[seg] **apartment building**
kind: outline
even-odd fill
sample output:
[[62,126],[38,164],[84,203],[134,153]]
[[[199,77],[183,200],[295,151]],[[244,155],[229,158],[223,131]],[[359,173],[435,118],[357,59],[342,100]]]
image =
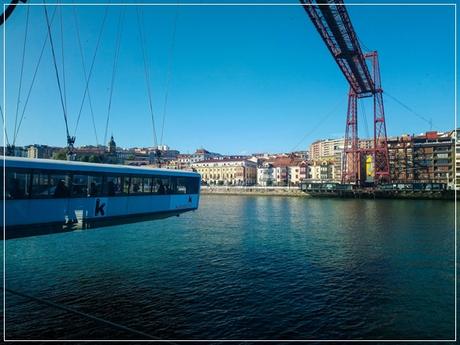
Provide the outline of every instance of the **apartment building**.
[[344,138],[339,139],[330,139],[318,140],[314,142],[310,145],[309,158],[312,162],[313,161],[326,157],[330,157],[335,155],[338,151],[343,151],[344,143]]
[[340,171],[341,162],[337,163],[335,155],[328,157],[324,157],[311,162],[310,167],[310,179],[316,181],[340,181],[341,172]]
[[223,158],[219,159],[211,159],[194,163],[191,164],[191,167],[201,174],[202,182],[213,185],[252,185],[256,184],[257,178],[257,164],[254,162],[247,159],[237,158]]
[[397,137],[391,137],[387,139],[387,142],[389,158],[390,175],[391,181],[396,182],[404,183],[405,182],[411,182],[414,180],[413,149],[413,145],[412,136],[408,135],[405,135]]
[[455,141],[455,165],[454,163],[455,175],[454,184],[456,189],[460,189],[460,129],[458,129],[454,131]]
[[308,164],[306,160],[302,160],[302,158],[295,155],[291,155],[287,156],[280,156],[272,160],[264,162],[257,170],[257,183],[262,186],[284,186],[297,185],[302,181],[308,178]]
[[61,149],[60,148],[47,146],[48,145],[39,145],[35,144],[28,147],[27,148],[27,157],[30,158],[41,158],[48,159],[52,158],[54,152],[56,152]]
[[446,183],[451,186],[454,186],[455,176],[454,166],[455,138],[455,131],[445,132],[436,132],[432,131],[421,135],[414,136],[412,139],[413,170],[414,180],[421,182],[433,182]]
[[[344,138],[339,139],[333,139],[319,140],[310,145],[310,179],[318,181],[341,181],[342,163],[344,144]],[[368,143],[363,141],[363,148]]]

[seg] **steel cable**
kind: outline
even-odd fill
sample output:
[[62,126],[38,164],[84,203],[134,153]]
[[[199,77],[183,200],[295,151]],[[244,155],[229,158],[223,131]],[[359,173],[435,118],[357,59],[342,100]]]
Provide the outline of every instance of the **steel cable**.
[[125,6],[120,13],[118,23],[118,27],[115,45],[115,50],[114,61],[112,71],[112,75],[110,89],[108,107],[106,121],[104,136],[104,144],[108,143],[107,142],[107,135],[108,131],[110,114],[111,110],[113,92],[114,88],[116,74],[118,63],[121,41],[125,11]]
[[58,86],[60,97],[61,104],[63,112],[66,130],[67,138],[70,138],[70,136],[68,124],[68,120],[66,110],[64,103],[62,88],[58,69],[57,64],[55,51],[53,42],[52,37],[51,28],[46,4],[44,3],[45,4],[44,8],[48,31],[48,33],[52,54],[54,67]]
[[[63,7],[58,5],[59,9],[60,23],[61,45],[61,49],[62,69],[63,89],[64,99],[64,103],[66,111],[67,112],[67,99],[66,84],[65,69],[65,65],[64,44],[64,39],[63,20],[63,16],[62,11]],[[58,4],[62,3],[58,0]]]
[[428,123],[430,127],[430,131],[432,129],[432,125],[433,125],[431,118],[429,119],[428,119],[414,111],[414,110],[405,104],[394,96],[385,91],[383,93],[401,106],[414,115],[420,119]]
[[143,16],[139,15],[139,10],[140,9],[136,8],[137,14],[138,26],[142,52],[144,68],[144,73],[146,81],[147,90],[149,105],[150,114],[151,116],[154,145],[156,148],[158,144],[155,124],[153,106],[152,97],[150,76],[150,72],[148,66],[148,54],[145,47],[146,43],[145,42],[145,37],[143,27]]
[[78,115],[76,123],[74,133],[75,137],[76,133],[79,123],[81,117],[82,111],[87,93],[88,93],[89,83],[89,82],[91,78],[97,54],[100,44],[104,28],[108,13],[109,8],[108,4],[105,9],[105,11],[103,19],[97,40],[96,47],[93,56],[89,72],[88,77],[86,80],[84,93],[83,96]]
[[321,117],[320,121],[308,132],[304,135],[300,141],[292,148],[290,152],[293,152],[299,146],[301,145],[304,140],[312,134],[336,111],[338,107],[341,103],[341,101],[340,101],[336,103],[336,104],[325,116]]
[[[76,30],[77,40],[79,48],[80,55],[82,67],[85,79],[85,82],[88,86],[87,93],[88,97],[88,101],[92,122],[94,134],[95,134],[96,144],[99,145],[99,142],[98,137],[93,108],[91,95],[89,87],[89,80],[85,62],[83,51],[82,42],[81,43],[80,29],[78,19],[76,11],[76,6],[73,6],[73,14]],[[82,105],[81,108],[79,109],[82,109]]]
[[[35,68],[31,82],[24,105],[22,110],[21,117],[15,134],[14,132],[14,141],[15,141],[21,127],[25,114],[27,107],[31,94],[33,87],[35,84],[36,77],[40,66],[44,51],[46,47],[46,44],[48,40],[48,33],[46,33],[39,57]],[[57,9],[56,7],[51,17],[51,26],[54,21],[55,16]]]
[[6,130],[5,122],[5,118],[3,112],[2,106],[0,104],[0,112],[2,119],[4,131],[3,132],[5,136],[6,142],[9,147],[10,143],[9,145],[10,142],[9,141],[8,134]]
[[[20,77],[19,82],[17,100],[16,107],[15,120],[13,133],[16,133],[18,121],[19,109],[20,101],[22,90],[23,75],[25,60],[25,55],[27,39],[28,35],[29,19],[29,6],[27,6],[26,19],[26,21],[24,33],[24,38],[22,54],[21,61]],[[15,145],[16,137],[15,135],[13,138],[13,146]]]
[[163,139],[165,123],[167,107],[169,95],[169,90],[170,84],[172,77],[172,73],[174,53],[175,47],[176,38],[177,24],[180,5],[179,7],[180,0],[177,3],[174,20],[173,24],[173,28],[171,44],[169,53],[169,57],[167,73],[165,89],[165,96],[163,104],[163,114],[161,132],[160,140],[160,144],[163,144]]

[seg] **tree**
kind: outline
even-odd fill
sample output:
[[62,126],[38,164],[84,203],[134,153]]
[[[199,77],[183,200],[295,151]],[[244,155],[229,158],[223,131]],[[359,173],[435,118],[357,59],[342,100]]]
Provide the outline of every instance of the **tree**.
[[89,157],[88,155],[85,155],[78,157],[78,160],[83,162],[87,162],[89,161]]
[[88,162],[95,163],[100,163],[101,161],[100,157],[96,155],[93,155],[89,156]]
[[67,160],[67,153],[65,149],[61,149],[53,153],[53,154],[52,158],[56,160]]

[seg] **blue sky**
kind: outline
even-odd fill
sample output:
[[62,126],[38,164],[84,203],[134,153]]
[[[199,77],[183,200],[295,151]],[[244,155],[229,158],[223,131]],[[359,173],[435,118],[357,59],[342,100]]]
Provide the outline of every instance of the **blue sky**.
[[[297,6],[254,6],[146,7],[140,8],[144,17],[154,110],[158,137],[160,137],[166,88],[168,92],[163,143],[184,152],[193,152],[198,146],[223,153],[279,152],[304,149],[315,139],[342,137],[345,127],[348,85],[303,9]],[[445,6],[393,6],[349,6],[348,10],[359,39],[365,47],[379,52],[383,89],[423,117],[432,120],[434,130],[448,130],[454,128],[454,8]],[[136,7],[109,7],[90,85],[99,143],[103,140],[107,113],[119,11],[125,11],[118,70],[115,81],[109,127],[119,145],[125,147],[154,145],[136,11]],[[64,122],[49,44],[46,48],[17,139],[16,145],[36,143],[64,146],[66,140]],[[18,8],[6,24],[6,114],[8,135],[12,136],[16,115],[22,52],[27,9]],[[69,125],[73,133],[85,86],[72,7],[65,7],[62,11],[66,89]],[[47,33],[43,7],[32,6],[29,13],[30,18],[19,112],[20,116],[42,44]],[[105,6],[76,8],[87,70],[90,65],[104,14]],[[388,134],[419,133],[430,129],[430,125],[389,98],[384,96]],[[97,144],[87,101],[77,131],[76,145]],[[367,99],[359,104],[360,137],[372,132],[371,100]],[[52,26],[58,66],[62,71],[60,16],[58,11]],[[174,24],[176,31],[173,50],[172,41]],[[53,14],[54,8],[49,7],[49,14]]]

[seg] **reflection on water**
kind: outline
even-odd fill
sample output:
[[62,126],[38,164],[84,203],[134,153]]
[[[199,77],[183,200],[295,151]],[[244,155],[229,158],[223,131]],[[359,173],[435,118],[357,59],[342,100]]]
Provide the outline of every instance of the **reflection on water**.
[[[7,241],[7,286],[131,327],[164,339],[376,339],[446,339],[454,337],[454,203],[438,201],[308,199],[277,197],[203,196],[199,210],[176,218]],[[136,338],[131,334],[101,326],[91,321],[7,294],[6,324],[7,338],[51,339]]]

